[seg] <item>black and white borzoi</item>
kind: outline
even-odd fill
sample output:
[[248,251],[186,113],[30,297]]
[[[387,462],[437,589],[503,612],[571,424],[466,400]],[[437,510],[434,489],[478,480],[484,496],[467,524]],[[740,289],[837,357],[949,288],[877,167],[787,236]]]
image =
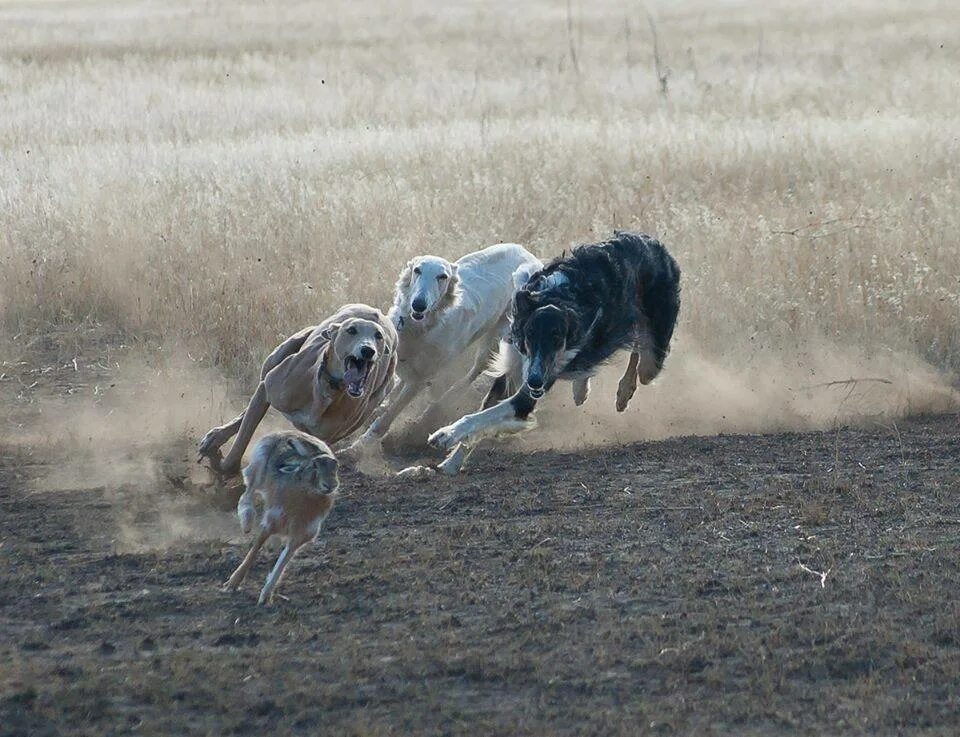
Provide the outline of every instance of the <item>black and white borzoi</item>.
[[587,398],[590,377],[619,350],[630,350],[630,359],[617,391],[617,411],[625,410],[639,383],[647,384],[659,374],[668,353],[680,305],[680,269],[664,247],[652,237],[628,232],[618,232],[607,242],[577,247],[570,256],[558,258],[536,273],[514,296],[510,341],[519,353],[502,344],[496,378],[482,409],[434,432],[428,440],[433,446],[447,450],[462,442],[471,446],[485,436],[531,428],[535,424],[530,416],[539,400],[558,379],[574,381],[574,402],[580,406]]

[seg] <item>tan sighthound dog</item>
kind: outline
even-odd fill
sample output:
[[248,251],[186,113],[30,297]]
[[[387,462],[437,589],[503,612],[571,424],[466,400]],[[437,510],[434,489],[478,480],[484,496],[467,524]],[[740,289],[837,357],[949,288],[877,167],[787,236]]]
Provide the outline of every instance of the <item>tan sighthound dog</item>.
[[263,498],[263,511],[257,536],[247,555],[225,585],[228,590],[236,589],[245,578],[264,544],[274,533],[283,536],[286,542],[259,596],[258,604],[269,602],[286,566],[300,548],[317,537],[322,523],[333,506],[339,483],[337,462],[328,445],[299,432],[288,431],[269,434],[256,444],[250,464],[245,467],[243,473],[246,489],[236,506],[243,532],[249,532],[256,517],[254,496]]
[[[345,306],[319,325],[306,328],[287,339],[270,354],[262,367],[260,383],[245,411],[228,424],[211,429],[199,443],[198,452],[201,458],[207,457],[213,469],[225,474],[237,473],[241,465],[242,455],[271,404],[298,429],[328,443],[333,443],[364,427],[372,420],[374,412],[394,386],[398,337],[393,323],[378,309],[358,303]],[[238,436],[226,457],[221,458],[220,447],[234,435]]]

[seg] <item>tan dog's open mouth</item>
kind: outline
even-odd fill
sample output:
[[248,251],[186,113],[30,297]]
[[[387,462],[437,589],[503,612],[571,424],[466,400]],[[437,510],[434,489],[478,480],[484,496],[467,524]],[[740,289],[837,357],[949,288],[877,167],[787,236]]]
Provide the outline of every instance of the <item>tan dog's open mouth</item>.
[[345,361],[345,368],[343,378],[347,393],[352,397],[357,398],[363,395],[372,362],[365,359],[352,356],[348,356]]

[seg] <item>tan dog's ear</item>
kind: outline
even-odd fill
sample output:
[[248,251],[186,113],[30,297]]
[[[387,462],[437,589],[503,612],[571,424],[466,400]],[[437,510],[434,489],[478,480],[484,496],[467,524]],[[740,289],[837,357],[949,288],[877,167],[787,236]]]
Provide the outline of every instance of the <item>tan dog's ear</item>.
[[335,323],[323,329],[320,334],[324,339],[332,341],[336,336],[341,326],[341,323]]
[[452,271],[451,276],[454,279],[458,278],[458,272],[459,268],[458,264],[454,263],[451,263],[451,267]]

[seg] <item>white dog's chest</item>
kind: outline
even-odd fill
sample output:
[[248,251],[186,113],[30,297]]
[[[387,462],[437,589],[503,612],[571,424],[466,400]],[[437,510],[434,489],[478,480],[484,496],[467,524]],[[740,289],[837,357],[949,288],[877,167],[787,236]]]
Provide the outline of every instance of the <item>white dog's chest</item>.
[[405,336],[401,335],[398,357],[398,370],[402,375],[431,376],[446,368],[459,358],[472,341],[466,343],[462,335],[449,335],[447,331],[431,331],[420,334],[414,339],[404,341]]

